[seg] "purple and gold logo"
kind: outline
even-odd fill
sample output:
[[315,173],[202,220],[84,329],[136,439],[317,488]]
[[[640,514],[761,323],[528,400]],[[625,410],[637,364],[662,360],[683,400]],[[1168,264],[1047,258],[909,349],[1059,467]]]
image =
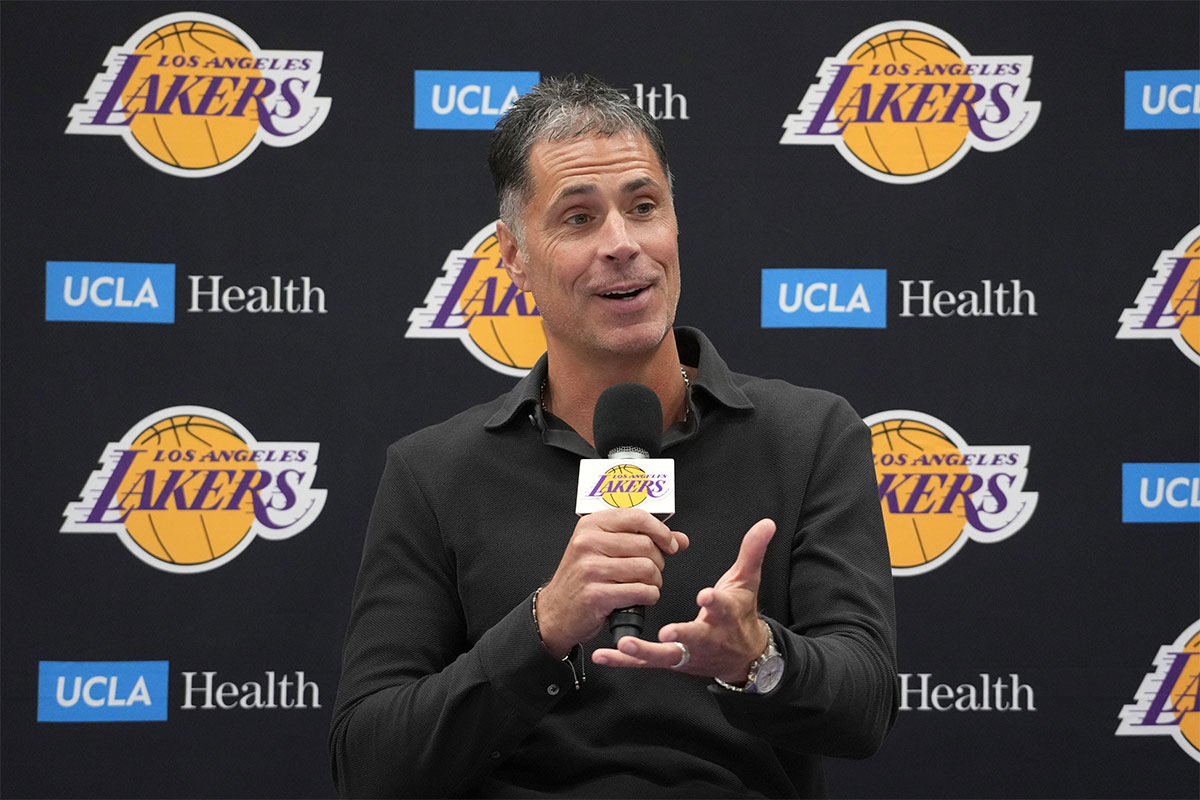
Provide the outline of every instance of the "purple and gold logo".
[[1171,736],[1182,750],[1200,763],[1200,619],[1185,630],[1172,645],[1161,646],[1153,662],[1156,669],[1144,677],[1136,693],[1134,703],[1123,707],[1120,713],[1120,723],[1115,733],[1119,736]]
[[993,544],[1021,530],[1036,508],[1038,493],[1023,491],[1030,457],[1029,445],[971,445],[948,424],[932,416],[915,411],[895,410],[874,414],[864,420],[871,430],[875,468],[894,576],[923,574],[945,564],[970,540]]
[[206,177],[226,171],[246,160],[260,143],[283,148],[306,140],[325,122],[331,99],[317,96],[323,52],[261,49],[247,33],[225,19],[206,13],[184,12],[159,17],[140,28],[123,45],[112,47],[104,61],[105,71],[96,75],[82,102],[72,107],[66,134],[121,136],[137,156],[158,170],[178,177]]
[[198,406],[177,406],[155,412],[134,425],[119,441],[109,443],[83,489],[80,500],[66,505],[61,533],[114,533],[138,559],[161,570],[178,573],[202,572],[221,566],[239,555],[256,536],[276,540],[286,539],[306,529],[322,513],[327,491],[313,488],[320,444],[313,442],[258,442],[240,423],[222,412]]
[[1174,248],[1161,253],[1155,266],[1153,275],[1145,280],[1134,307],[1126,309],[1120,315],[1121,327],[1116,335],[1117,339],[1170,339],[1193,363],[1200,364],[1200,225],[1185,235]]
[[796,113],[786,116],[781,144],[834,146],[846,161],[868,177],[893,184],[909,184],[930,180],[950,170],[972,149],[993,153],[1015,145],[1031,130],[1040,112],[1040,103],[1025,100],[1030,84],[1033,58],[1028,55],[975,56],[945,30],[921,22],[895,21],[874,26],[851,39],[836,56],[824,60],[818,72],[819,82],[808,87]]
[[503,266],[496,234],[496,223],[492,222],[480,229],[462,249],[452,250],[442,266],[443,275],[435,279],[422,305],[410,313],[406,338],[456,338],[481,363],[503,374],[520,377],[526,374],[546,350],[546,342],[540,315],[531,294],[523,292],[510,280]]

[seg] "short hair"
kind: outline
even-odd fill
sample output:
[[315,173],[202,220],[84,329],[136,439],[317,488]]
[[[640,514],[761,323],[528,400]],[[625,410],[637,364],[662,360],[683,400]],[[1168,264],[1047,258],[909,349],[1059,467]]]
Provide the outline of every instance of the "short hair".
[[671,188],[674,181],[669,169],[664,137],[651,116],[617,89],[595,77],[570,75],[563,77],[545,77],[528,93],[519,97],[499,121],[490,140],[488,163],[495,187],[501,220],[514,232],[520,242],[520,211],[530,198],[533,189],[529,161],[531,148],[539,141],[569,141],[586,136],[610,136],[622,132],[638,133],[646,137]]

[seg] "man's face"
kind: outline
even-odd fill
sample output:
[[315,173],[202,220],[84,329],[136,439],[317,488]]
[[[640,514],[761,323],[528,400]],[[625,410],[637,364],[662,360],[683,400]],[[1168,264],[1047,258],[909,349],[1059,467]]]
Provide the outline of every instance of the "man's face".
[[667,180],[649,143],[639,134],[622,132],[609,137],[589,136],[571,141],[535,143],[529,155],[533,192],[521,215],[525,246],[519,248],[510,231],[501,225],[500,244],[504,261],[516,286],[533,294],[543,320],[549,350],[587,358],[599,355],[628,355],[652,352],[671,328],[680,291],[676,219]]

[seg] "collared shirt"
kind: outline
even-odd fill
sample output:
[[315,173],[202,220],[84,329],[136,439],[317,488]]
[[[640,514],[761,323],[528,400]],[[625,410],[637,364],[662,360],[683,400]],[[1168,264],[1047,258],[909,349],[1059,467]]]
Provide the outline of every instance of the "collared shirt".
[[668,557],[660,601],[647,610],[647,637],[667,623],[694,619],[696,594],[733,565],[744,532],[761,517],[772,517],[779,527],[765,557],[758,603],[787,665],[778,689],[762,696],[731,692],[703,679],[665,670],[632,670],[590,665],[590,651],[608,644],[607,633],[581,645],[578,662],[558,660],[540,645],[530,598],[552,576],[572,532],[578,459],[597,455],[579,435],[539,407],[545,360],[507,394],[393,444],[371,518],[354,600],[331,736],[335,783],[348,796],[818,796],[826,792],[820,755],[863,756],[875,751],[894,718],[898,701],[890,569],[867,428],[844,400],[828,393],[732,373],[698,330],[676,329],[681,361],[698,369],[689,394],[687,419],[666,433],[662,456],[676,459],[677,513],[670,524],[691,537],[687,550]]

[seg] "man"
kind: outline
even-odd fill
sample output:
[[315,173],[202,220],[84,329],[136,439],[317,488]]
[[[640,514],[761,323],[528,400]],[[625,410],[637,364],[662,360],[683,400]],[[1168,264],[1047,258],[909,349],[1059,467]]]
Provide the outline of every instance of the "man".
[[[393,444],[371,519],[354,601],[331,737],[334,779],[343,796],[818,796],[826,793],[820,755],[863,757],[875,751],[895,718],[897,699],[891,578],[867,428],[843,400],[827,393],[731,373],[699,330],[672,327],[680,289],[676,223],[665,147],[653,120],[612,88],[589,78],[545,81],[515,104],[498,126],[488,155],[502,211],[497,233],[505,266],[517,287],[532,294],[543,319],[548,353],[510,393]],[[663,406],[664,453],[677,461],[677,531],[637,508],[574,517],[578,459],[593,456],[592,415],[597,398],[609,386],[630,380],[652,388]],[[612,610],[640,603],[648,606],[646,639],[625,637],[613,648],[604,622]]]

